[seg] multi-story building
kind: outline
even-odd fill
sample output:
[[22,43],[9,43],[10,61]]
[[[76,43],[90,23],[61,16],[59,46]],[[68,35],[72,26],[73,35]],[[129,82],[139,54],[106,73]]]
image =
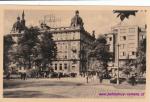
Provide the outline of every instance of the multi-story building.
[[[139,45],[140,41],[144,39],[146,35],[146,28],[140,28],[142,27],[131,25],[133,26],[125,26],[119,25],[117,26],[112,28],[112,33],[106,34],[105,35],[107,39],[107,44],[109,44],[109,51],[114,54],[114,60],[115,58],[114,62],[115,62],[114,66],[118,66],[117,64],[118,62],[119,61],[119,66],[121,67],[123,64],[124,66],[125,61],[129,60],[127,59],[135,60],[137,57],[137,52]],[[119,57],[119,60],[118,59]]]
[[[94,34],[92,35],[85,30],[83,25],[84,25],[82,18],[79,15],[79,11],[77,11],[76,10],[75,15],[71,20],[71,22],[70,26],[66,27],[62,27],[52,28],[46,25],[46,22],[41,24],[39,28],[40,28],[40,33],[42,34],[45,30],[50,32],[52,34],[54,42],[56,43],[57,49],[57,58],[53,60],[51,66],[54,70],[54,71],[59,72],[65,71],[66,72],[73,72],[78,74],[83,73],[84,73],[88,70],[87,63],[87,51],[89,47],[90,49],[91,43],[95,40],[95,36]],[[18,37],[23,34],[23,31],[21,30],[22,26],[21,26],[22,24],[19,18],[18,23],[19,21],[19,27],[15,26],[13,28],[13,32],[9,35],[12,35],[15,40],[17,36]],[[24,18],[24,12],[23,14],[23,20]],[[20,26],[20,30],[19,28]]]
[[[71,23],[69,27],[63,27],[51,28],[47,30],[52,33],[53,37],[53,39],[55,42],[57,46],[57,57],[52,63],[52,65],[51,65],[54,70],[59,72],[61,71],[74,72],[80,74],[78,73],[86,72],[87,70],[87,57],[85,49],[87,49],[89,48],[91,43],[95,40],[95,36],[93,35],[92,37],[88,32],[84,30],[84,28],[83,24],[84,24],[82,19],[79,15],[79,11],[77,11],[76,10],[75,15],[71,20]],[[43,30],[44,32],[44,29],[41,29],[41,31]]]
[[[140,43],[146,36],[146,26],[144,27],[132,26],[134,25],[130,26],[125,26],[119,25],[117,26],[112,28],[112,32],[111,33],[105,34],[105,35],[107,42],[108,46],[109,44],[109,52],[111,52],[113,56],[113,61],[109,62],[108,65],[108,69],[112,71],[112,76],[114,76],[114,78],[117,74],[117,69],[119,65],[119,68],[123,68],[123,67],[128,60],[129,62],[129,59],[133,61],[137,58],[137,52],[140,45]],[[121,70],[120,72],[119,70],[119,76],[121,77],[123,75]]]
[[113,67],[114,69],[115,57],[115,45],[116,41],[115,38],[115,34],[113,33],[106,33],[108,34],[104,34],[107,42],[108,47],[108,51],[111,53],[112,57],[112,62],[111,60],[108,64],[109,67],[107,68],[111,70]]

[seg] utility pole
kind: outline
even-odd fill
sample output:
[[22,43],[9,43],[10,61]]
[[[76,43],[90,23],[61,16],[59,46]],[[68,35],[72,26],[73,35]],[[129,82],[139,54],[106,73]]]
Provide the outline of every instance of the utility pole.
[[121,45],[117,44],[118,52],[118,61],[117,65],[118,63],[117,70],[117,85],[119,85],[119,46]]

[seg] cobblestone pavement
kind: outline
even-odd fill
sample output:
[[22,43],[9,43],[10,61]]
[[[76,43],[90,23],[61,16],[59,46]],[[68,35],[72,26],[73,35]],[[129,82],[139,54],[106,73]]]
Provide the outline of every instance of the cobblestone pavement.
[[84,78],[64,78],[60,79],[29,79],[24,81],[24,80],[17,79],[13,80],[4,80],[4,98],[27,98],[33,98],[31,97],[38,98],[99,98],[118,97],[126,97],[133,96],[130,98],[138,97],[143,97],[143,94],[145,89],[144,86],[146,85],[139,85],[133,86],[126,84],[121,85],[117,85],[109,84],[105,82],[102,84],[99,83],[98,80],[89,80],[89,83],[86,83],[86,79]]

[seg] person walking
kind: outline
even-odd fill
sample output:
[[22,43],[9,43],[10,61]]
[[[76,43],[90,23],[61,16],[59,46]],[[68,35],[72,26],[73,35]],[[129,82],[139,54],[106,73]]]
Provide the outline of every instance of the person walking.
[[103,76],[100,72],[99,74],[99,81],[101,84],[103,80]]
[[27,76],[26,69],[23,68],[22,73],[22,79],[25,80],[27,79]]
[[20,77],[21,81],[23,78],[23,74],[24,73],[20,72]]
[[6,76],[6,79],[9,80],[10,79],[11,71],[9,69],[8,72]]
[[88,73],[86,76],[86,81],[88,84],[89,77]]
[[26,80],[27,79],[27,75],[25,71],[23,74],[23,80]]
[[131,83],[133,87],[134,86],[136,82],[136,78],[135,77],[133,73],[130,79],[131,79]]
[[62,73],[58,72],[58,79],[61,79],[61,74]]

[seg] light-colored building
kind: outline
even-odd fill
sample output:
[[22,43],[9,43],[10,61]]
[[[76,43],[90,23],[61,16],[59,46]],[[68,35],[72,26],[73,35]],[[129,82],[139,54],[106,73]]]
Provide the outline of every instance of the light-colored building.
[[113,58],[112,57],[112,62],[111,60],[108,64],[109,67],[108,68],[110,71],[113,67],[114,69],[115,57],[115,46],[114,46],[116,42],[115,38],[115,34],[113,33],[106,33],[108,34],[104,34],[107,42],[108,48],[108,50],[111,54]]
[[[49,66],[51,67],[57,72],[71,72],[79,74],[84,73],[88,70],[87,63],[87,51],[89,47],[90,49],[91,43],[95,40],[95,36],[94,34],[92,35],[84,29],[84,24],[82,19],[79,15],[79,11],[76,11],[75,14],[71,20],[71,22],[70,26],[66,27],[60,27],[54,28],[47,26],[46,22],[40,24],[40,32],[41,34],[46,31],[50,32],[52,34],[54,42],[56,43],[57,49],[57,58],[53,60],[51,65]],[[24,33],[22,29],[21,31],[20,29],[15,26],[13,28],[13,33],[12,31],[10,35],[12,35],[14,40],[17,41],[17,38],[21,36]],[[22,25],[22,23],[20,23],[20,19],[16,22],[19,22],[18,25]],[[24,13],[23,15],[23,20],[24,18]]]
[[[89,35],[91,34],[84,30],[84,24],[82,19],[79,15],[79,11],[76,11],[74,16],[71,20],[71,23],[69,27],[63,27],[51,28],[47,30],[52,33],[53,37],[53,39],[55,42],[57,46],[57,58],[53,61],[51,65],[53,69],[57,72],[63,72],[61,71],[69,72],[73,72],[77,73],[77,74],[86,72],[87,70],[87,57],[86,59],[87,54],[85,50],[86,49],[87,49],[91,46],[90,44],[95,40],[95,36]],[[41,31],[43,30],[42,28]]]
[[[108,63],[108,69],[112,71],[112,76],[116,77],[117,73],[118,64],[119,64],[119,68],[123,68],[123,67],[125,64],[129,59],[133,61],[137,58],[137,52],[141,42],[145,37],[146,39],[146,25],[145,27],[133,26],[135,25],[129,26],[125,26],[119,25],[114,27],[110,30],[112,30],[111,33],[105,34],[105,35],[107,42],[108,46],[109,44],[109,52],[111,52],[113,56],[113,60],[112,61]],[[119,70],[119,76],[121,77],[123,75],[121,70],[120,72]]]
[[[115,62],[114,66],[118,66],[117,64],[118,62],[118,57],[119,59],[119,66],[121,67],[123,64],[124,66],[125,61],[129,59],[135,60],[137,57],[137,53],[140,41],[144,39],[146,36],[146,29],[145,27],[141,27],[133,25],[127,26],[118,25],[118,26],[113,27],[112,29],[112,33],[105,34],[107,40],[107,44],[109,44],[109,51],[114,54],[114,62]],[[118,55],[119,53],[119,57]]]

